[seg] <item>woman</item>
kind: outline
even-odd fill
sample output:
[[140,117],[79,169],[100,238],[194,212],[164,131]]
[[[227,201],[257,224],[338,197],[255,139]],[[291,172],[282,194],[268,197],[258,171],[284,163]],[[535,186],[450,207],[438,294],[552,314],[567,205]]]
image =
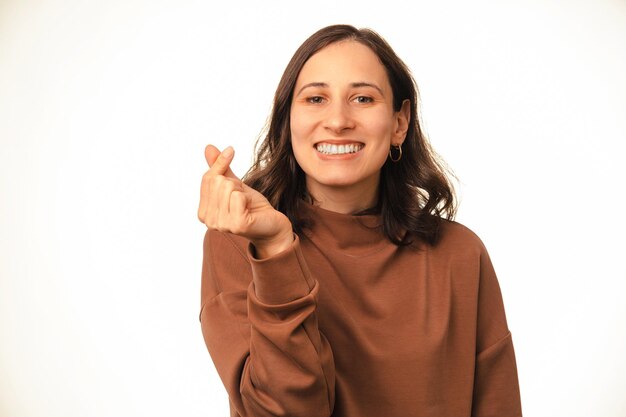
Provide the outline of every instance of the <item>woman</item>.
[[454,214],[454,198],[451,186],[423,136],[417,118],[417,92],[410,72],[386,42],[373,32],[339,24],[319,30],[301,45],[288,65],[277,88],[268,132],[258,151],[254,165],[241,182],[228,167],[234,155],[232,147],[220,152],[210,144],[204,153],[210,168],[202,179],[199,219],[208,227],[204,243],[201,320],[205,342],[229,395],[232,416],[440,416],[521,416],[521,410],[514,352],[497,280],[484,245],[470,230],[451,220]]

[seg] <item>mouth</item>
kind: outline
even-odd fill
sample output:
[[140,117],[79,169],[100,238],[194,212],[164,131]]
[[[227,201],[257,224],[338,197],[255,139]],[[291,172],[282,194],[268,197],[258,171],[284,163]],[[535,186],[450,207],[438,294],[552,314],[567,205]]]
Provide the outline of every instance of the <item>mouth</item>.
[[356,153],[363,149],[365,145],[359,142],[332,143],[329,142],[319,142],[314,145],[314,148],[319,152],[326,155],[338,155],[351,154]]

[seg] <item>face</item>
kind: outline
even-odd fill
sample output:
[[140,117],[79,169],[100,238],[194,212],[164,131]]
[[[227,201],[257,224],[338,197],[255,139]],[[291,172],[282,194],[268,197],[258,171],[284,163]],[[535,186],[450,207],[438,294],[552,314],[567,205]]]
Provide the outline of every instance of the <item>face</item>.
[[398,113],[393,111],[393,93],[384,67],[374,52],[368,47],[355,41],[342,41],[330,45],[317,52],[304,65],[297,79],[292,100],[290,117],[292,146],[296,160],[306,175],[307,190],[317,201],[319,196],[346,192],[372,199],[377,195],[380,171],[388,156],[390,145],[400,145],[405,139],[410,113],[410,104],[407,99]]

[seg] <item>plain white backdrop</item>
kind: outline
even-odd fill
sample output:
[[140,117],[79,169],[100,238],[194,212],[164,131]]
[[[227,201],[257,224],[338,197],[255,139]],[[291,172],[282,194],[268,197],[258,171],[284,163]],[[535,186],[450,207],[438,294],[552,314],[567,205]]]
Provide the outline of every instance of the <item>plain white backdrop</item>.
[[474,230],[487,245],[499,277],[517,357],[525,416],[626,417],[626,302],[624,165],[626,132],[626,2],[619,0],[396,2],[392,1],[238,2],[118,0],[2,0],[0,12],[0,417],[228,416],[227,398],[203,342],[198,319],[203,227],[196,216],[200,179],[206,168],[202,150],[207,143],[236,147],[234,171],[242,176],[250,164],[253,145],[269,114],[273,93],[283,69],[299,44],[317,29],[337,22],[372,28],[383,35],[412,69],[422,96],[422,115],[430,141],[458,175],[461,202],[458,220]]

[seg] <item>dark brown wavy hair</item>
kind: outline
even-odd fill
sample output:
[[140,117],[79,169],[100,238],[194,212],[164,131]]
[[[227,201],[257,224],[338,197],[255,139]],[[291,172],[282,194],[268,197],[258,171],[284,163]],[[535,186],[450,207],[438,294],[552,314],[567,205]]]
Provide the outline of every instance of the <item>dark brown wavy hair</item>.
[[291,146],[290,111],[294,88],[300,71],[309,58],[323,48],[333,43],[346,40],[358,41],[368,47],[376,54],[386,70],[392,90],[394,111],[399,111],[405,98],[410,100],[411,117],[405,141],[402,146],[403,155],[400,161],[395,163],[388,159],[381,169],[378,205],[360,214],[376,212],[381,214],[383,231],[392,242],[398,245],[410,244],[415,237],[434,245],[439,237],[442,218],[453,220],[456,209],[454,190],[449,178],[449,171],[432,149],[420,126],[418,108],[418,90],[409,69],[380,35],[369,29],[360,29],[347,25],[333,25],[321,29],[308,38],[297,50],[286,67],[276,90],[272,111],[265,133],[257,142],[254,163],[244,178],[245,183],[263,194],[276,209],[284,213],[291,220],[295,233],[300,233],[307,226],[306,219],[299,217],[299,203],[307,197],[305,175],[296,160]]

